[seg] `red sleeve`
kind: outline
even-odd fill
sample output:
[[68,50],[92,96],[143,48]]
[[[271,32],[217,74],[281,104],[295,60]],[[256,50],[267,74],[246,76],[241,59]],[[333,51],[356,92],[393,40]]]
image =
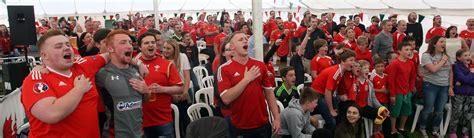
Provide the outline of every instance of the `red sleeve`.
[[57,97],[54,91],[48,83],[44,79],[34,80],[33,79],[34,77],[38,77],[38,75],[40,76],[41,74],[33,72],[23,81],[22,91],[21,96],[21,100],[26,111],[30,112],[32,106],[38,101],[44,98],[49,97]]
[[232,88],[231,79],[233,78],[232,76],[228,74],[227,68],[223,68],[226,66],[220,66],[218,69],[217,73],[218,85],[218,91],[221,95],[222,94],[229,89]]
[[425,40],[427,40],[431,39],[432,35],[431,32],[433,28],[432,28],[428,30],[426,34]]
[[392,76],[396,76],[397,72],[397,69],[392,69],[397,65],[393,64],[397,62],[392,62],[392,65],[387,66],[388,72],[388,83],[389,93],[390,97],[395,97],[396,95],[396,87],[394,86],[395,84],[395,77],[390,77]]
[[95,56],[90,56],[84,57],[76,61],[77,64],[83,68],[87,68],[86,69],[85,71],[90,74],[95,74],[101,68],[105,65],[106,62],[104,58],[100,55],[93,55]]
[[276,41],[277,37],[276,39],[277,35],[276,37],[276,31],[272,31],[274,32],[269,32],[270,34],[270,41]]
[[326,86],[325,88],[328,90],[332,91],[336,90],[336,88],[337,84],[336,86],[338,80],[333,77],[335,75],[333,72],[332,75],[328,75],[328,77],[331,77],[327,79]]
[[213,73],[217,72],[217,68],[219,64],[220,60],[220,58],[218,57],[216,57],[213,62],[212,65],[212,71]]
[[167,73],[168,78],[168,82],[170,85],[171,86],[179,86],[183,85],[183,81],[181,79],[179,75],[179,73],[174,64],[170,62],[168,65],[168,75]]
[[317,61],[316,60],[317,56],[316,56],[311,60],[311,64],[310,67],[311,71],[317,71],[317,66],[318,68],[317,64]]
[[275,84],[276,83],[272,83],[273,81],[271,79],[275,80],[274,79],[272,76],[271,72],[267,69],[266,65],[263,64],[260,66],[262,78],[262,84],[264,89],[272,89]]

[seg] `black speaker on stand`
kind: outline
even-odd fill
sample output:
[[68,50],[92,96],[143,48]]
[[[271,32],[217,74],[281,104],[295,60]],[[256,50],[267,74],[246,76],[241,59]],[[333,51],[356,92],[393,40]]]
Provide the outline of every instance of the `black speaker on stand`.
[[10,25],[11,43],[14,48],[24,48],[24,54],[25,58],[24,62],[17,62],[5,63],[2,65],[2,69],[3,81],[6,93],[7,94],[21,86],[24,79],[29,73],[28,53],[28,49],[29,45],[35,45],[37,41],[36,30],[34,23],[35,21],[34,10],[34,6],[7,6],[9,25]]

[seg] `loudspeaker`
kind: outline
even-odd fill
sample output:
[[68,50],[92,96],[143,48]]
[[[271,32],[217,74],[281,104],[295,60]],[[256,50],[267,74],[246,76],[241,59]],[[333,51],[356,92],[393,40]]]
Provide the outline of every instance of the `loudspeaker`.
[[34,24],[35,20],[34,15],[34,7],[32,6],[7,6],[8,14],[8,18],[10,27],[11,41],[12,46],[17,45],[36,45],[37,38],[36,33],[36,29]]
[[21,87],[22,85],[23,80],[28,76],[29,72],[29,70],[26,62],[19,62],[17,63],[6,63],[2,65],[2,73],[4,89],[6,93],[4,94],[6,95],[10,93],[17,88]]

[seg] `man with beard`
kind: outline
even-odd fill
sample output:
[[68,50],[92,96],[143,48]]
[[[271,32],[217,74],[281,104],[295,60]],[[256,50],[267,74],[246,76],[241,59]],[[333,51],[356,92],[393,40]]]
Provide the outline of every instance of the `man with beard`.
[[425,42],[425,43],[429,43],[430,39],[435,36],[444,36],[446,31],[446,29],[440,25],[443,23],[441,22],[442,20],[440,15],[436,15],[435,17],[434,15],[433,22],[433,27],[428,30],[426,35]]
[[209,15],[207,19],[208,19],[208,23],[204,28],[205,37],[206,45],[207,45],[205,51],[209,56],[210,61],[213,61],[215,56],[214,47],[214,40],[217,35],[218,35],[219,31],[219,26],[216,24],[215,19],[212,15]]
[[163,136],[172,137],[174,136],[174,131],[171,104],[171,95],[182,93],[182,82],[179,76],[179,74],[175,66],[171,62],[160,57],[158,57],[156,44],[155,34],[148,32],[139,37],[138,41],[141,51],[141,57],[138,57],[148,69],[150,75],[146,76],[144,79],[150,90],[147,94],[147,101],[143,103],[143,124],[145,136],[151,138]]
[[[277,56],[281,57],[280,58],[280,61],[286,63],[287,61],[287,56],[289,52],[288,46],[289,38],[290,38],[292,34],[291,34],[289,29],[284,29],[284,24],[281,18],[277,16],[276,21],[276,22],[278,29],[273,30],[270,36],[270,45],[274,45],[276,40],[278,39],[282,39],[280,38],[284,36],[283,41],[280,46],[277,50]],[[286,65],[285,63],[284,65]]]
[[359,30],[360,28],[362,32],[366,32],[366,28],[365,25],[360,22],[361,21],[361,17],[357,14],[358,15],[354,15],[354,22],[355,26],[359,28]]
[[404,20],[400,20],[397,25],[397,31],[393,33],[392,34],[392,41],[393,51],[397,53],[398,49],[397,46],[402,43],[404,38],[407,35],[403,32],[405,32],[407,27],[407,22]]
[[131,65],[133,48],[132,45],[132,41],[125,30],[119,29],[120,30],[115,30],[109,33],[106,38],[107,50],[110,54],[111,62],[107,64],[96,73],[96,84],[104,90],[101,93],[105,106],[106,104],[108,119],[105,128],[105,130],[102,135],[104,137],[133,137],[135,138],[142,137],[142,120],[143,116],[142,111],[142,104],[143,94],[148,94],[149,90],[147,85],[143,79],[139,74],[137,69]]
[[277,29],[277,26],[275,16],[275,11],[271,10],[273,11],[270,11],[270,16],[267,21],[267,22],[264,23],[264,35],[267,39],[267,41],[269,37],[270,38],[272,31]]
[[[398,15],[394,14],[395,15],[391,15],[389,18],[389,21],[391,21],[392,25],[393,26],[397,26],[397,19]],[[392,33],[393,33],[397,31],[397,28],[395,27],[393,27],[391,31],[389,32]]]
[[414,37],[416,40],[416,50],[420,50],[419,49],[423,43],[423,29],[422,25],[418,22],[416,21],[417,19],[417,15],[415,12],[411,12],[408,16],[408,18],[407,29],[405,33],[406,35]]
[[[311,18],[310,26],[307,27],[309,28],[301,35],[300,39],[302,43],[307,36],[308,38],[304,51],[304,55],[303,64],[306,69],[305,69],[308,73],[310,70],[310,62],[316,54],[316,50],[313,46],[315,40],[319,39],[323,39],[326,40],[326,36],[322,29],[318,28],[318,26],[320,23],[320,22],[315,15],[312,15]],[[307,30],[312,30],[310,31],[310,35],[306,36],[306,34],[309,31]],[[311,26],[312,28],[313,29],[309,29]]]
[[154,28],[154,21],[153,16],[147,16],[143,21],[144,27],[142,27],[138,33],[137,37],[138,35],[138,37],[140,36],[148,30]]
[[110,60],[108,54],[104,54],[86,57],[74,62],[74,54],[67,38],[59,31],[51,31],[42,36],[38,41],[38,45],[43,62],[46,67],[46,72],[52,72],[42,74],[38,72],[33,72],[24,80],[22,90],[22,95],[21,99],[30,123],[30,137],[61,137],[65,136],[74,137],[100,137],[97,113],[98,95],[94,82],[96,72]]

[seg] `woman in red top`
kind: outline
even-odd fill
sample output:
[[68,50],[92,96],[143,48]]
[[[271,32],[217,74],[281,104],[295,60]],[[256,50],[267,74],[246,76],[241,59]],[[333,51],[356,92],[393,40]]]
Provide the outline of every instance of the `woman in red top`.
[[345,47],[346,48],[350,48],[348,49],[354,50],[357,46],[356,39],[356,35],[353,29],[351,28],[346,28],[345,33],[346,34],[344,42],[346,44]]
[[9,55],[11,51],[11,43],[10,34],[7,28],[4,24],[1,24],[0,27],[0,44],[2,48],[2,50],[4,55]]

